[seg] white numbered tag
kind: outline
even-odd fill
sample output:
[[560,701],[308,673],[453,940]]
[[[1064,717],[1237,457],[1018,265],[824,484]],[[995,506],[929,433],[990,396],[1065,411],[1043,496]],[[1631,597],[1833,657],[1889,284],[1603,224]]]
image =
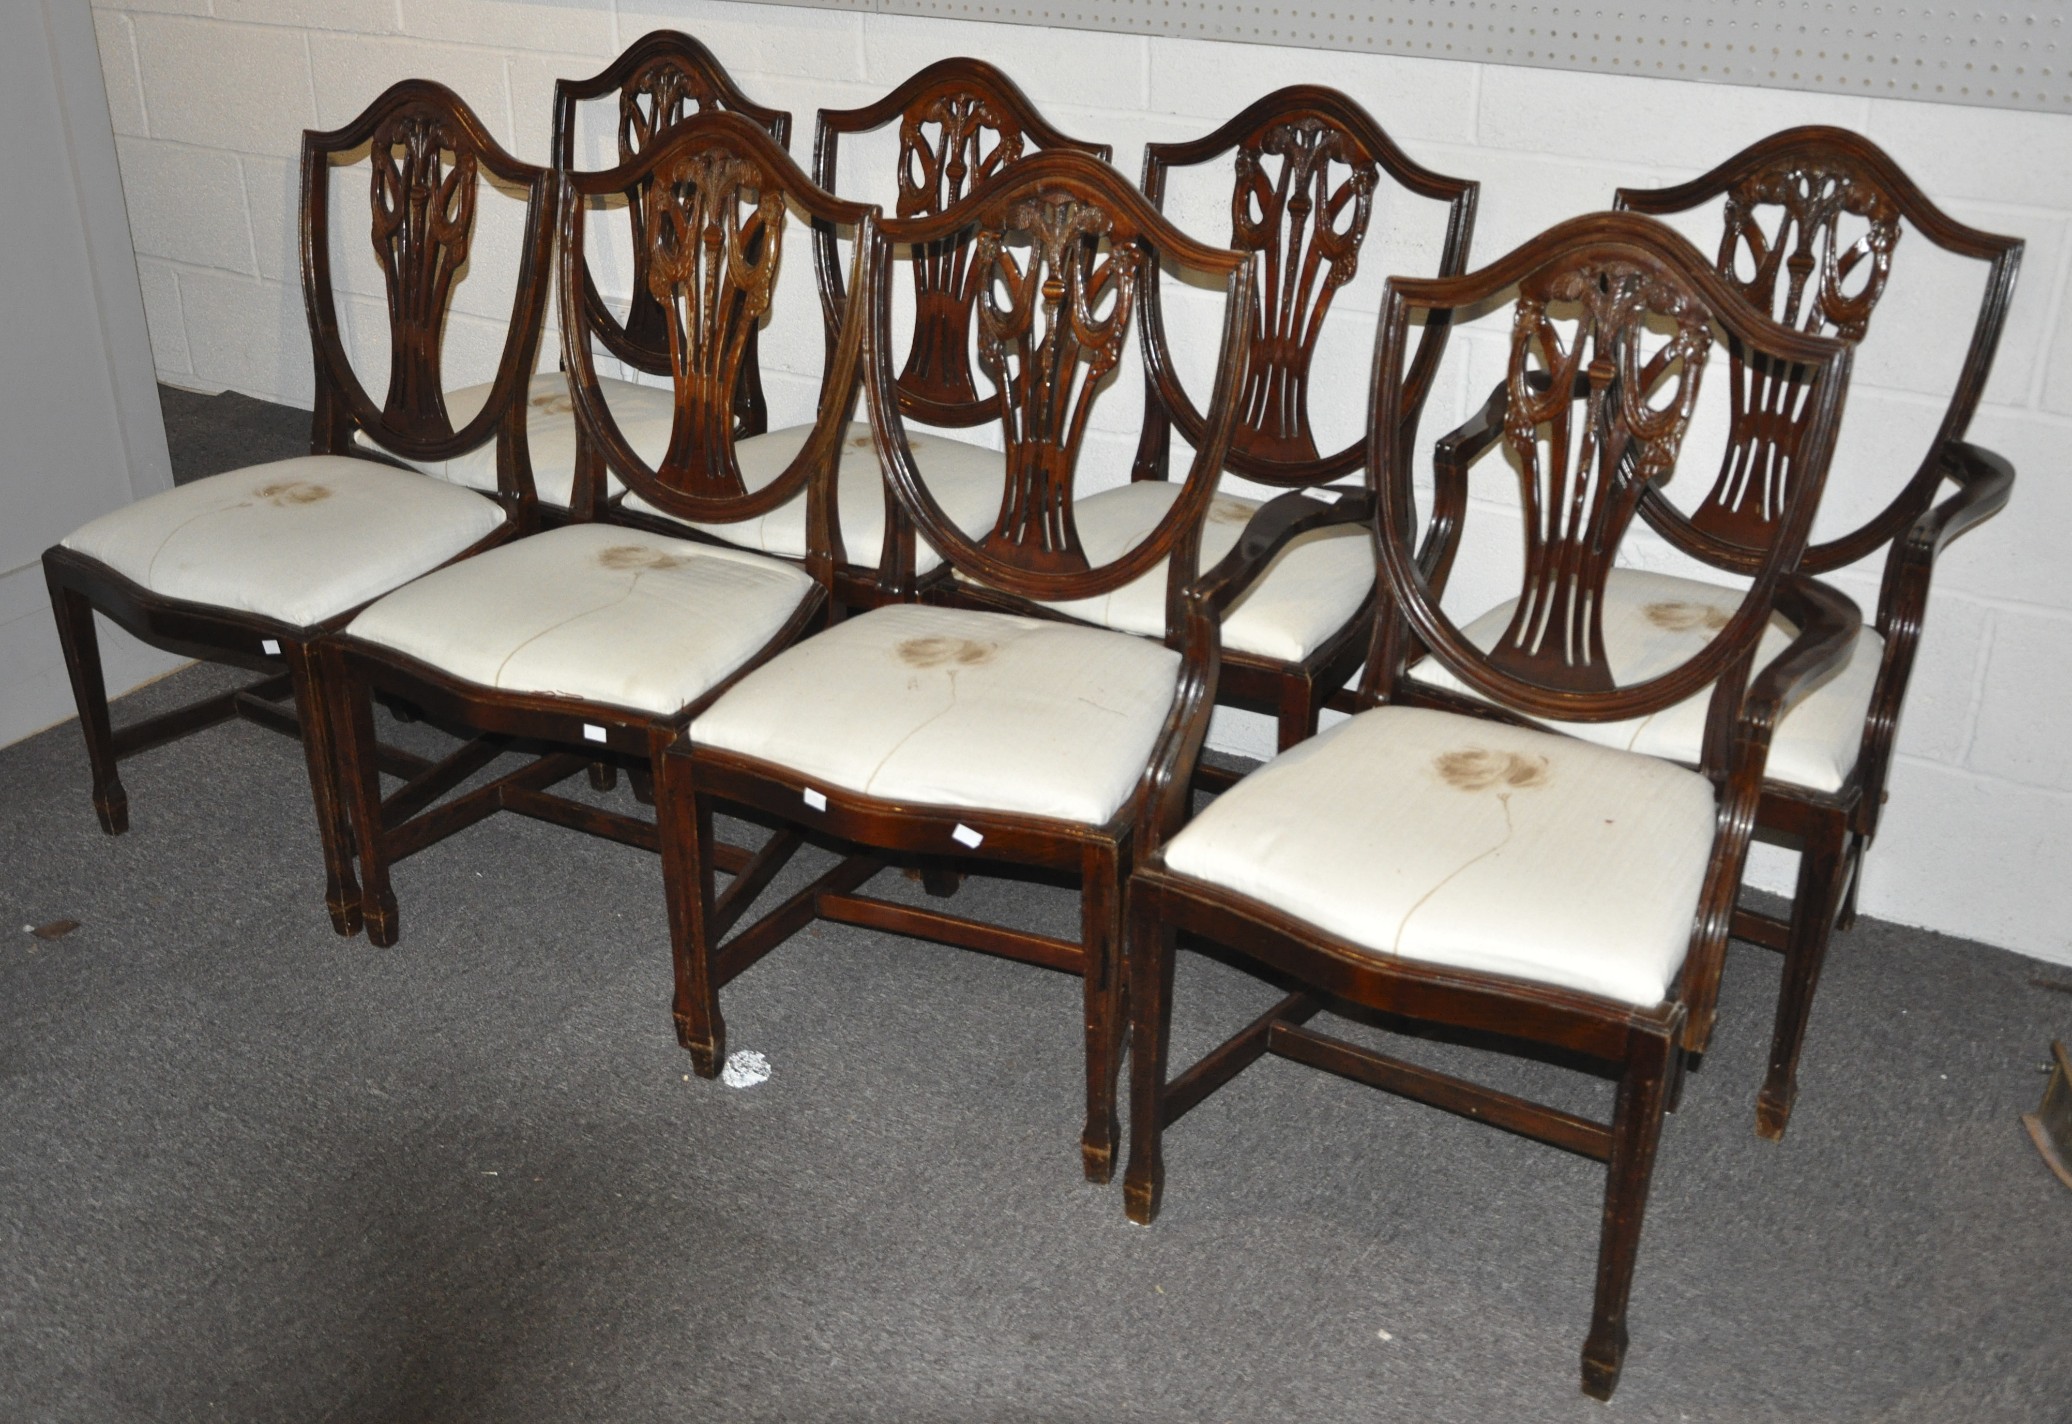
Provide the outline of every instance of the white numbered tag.
[[583,727],[583,735],[586,740],[604,743],[607,739],[607,731],[604,726],[585,723]]
[[952,838],[961,844],[974,849],[980,846],[983,840],[983,835],[966,825],[960,823],[952,831]]
[[280,644],[277,640],[269,639],[262,639],[261,646],[263,654],[273,656],[279,656],[281,652]]
[[828,804],[826,796],[820,791],[806,787],[803,791],[803,799],[806,806],[810,809],[818,811],[824,811]]

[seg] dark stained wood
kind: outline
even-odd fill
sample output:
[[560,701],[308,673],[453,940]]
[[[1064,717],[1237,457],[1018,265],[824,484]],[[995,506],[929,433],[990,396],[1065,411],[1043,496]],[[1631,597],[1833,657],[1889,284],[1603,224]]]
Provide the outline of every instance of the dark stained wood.
[[[1963,363],[1937,431],[1915,467],[1844,472],[1845,479],[1873,481],[1885,503],[1859,525],[1807,548],[1802,567],[1818,575],[1877,555],[1885,561],[1875,622],[1885,647],[1854,767],[1839,791],[1822,793],[1774,780],[1765,783],[1757,813],[1759,833],[1798,845],[1802,856],[1788,927],[1737,910],[1736,933],[1786,954],[1768,1072],[1757,1102],[1757,1132],[1774,1140],[1784,1133],[1797,1092],[1797,1065],[1831,931],[1852,924],[1862,861],[1883,812],[1896,730],[1916,655],[1936,557],[1947,544],[2006,505],[2015,473],[2006,461],[1965,441],[2007,317],[2024,243],[1968,227],[1937,208],[1884,152],[1857,133],[1806,126],[1771,135],[1688,183],[1660,190],[1620,189],[1620,207],[1650,214],[1690,213],[1718,204],[1723,215],[1716,269],[1762,310],[1800,329],[1860,342],[1869,330],[1899,251],[1919,240],[1983,266],[1982,294]],[[1652,489],[1641,501],[1641,515],[1683,552],[1726,572],[1746,572],[1776,527],[1781,485],[1791,469],[1766,456],[1767,433],[1790,391],[1780,372],[1734,351],[1732,441],[1711,490],[1688,515]]]
[[[1357,273],[1360,251],[1377,209],[1386,225],[1419,201],[1444,205],[1446,217],[1436,276],[1459,274],[1469,258],[1479,185],[1433,172],[1412,161],[1362,106],[1336,89],[1300,84],[1264,95],[1207,136],[1184,143],[1147,145],[1141,182],[1145,194],[1162,207],[1171,172],[1227,159],[1234,164],[1231,204],[1232,246],[1256,257],[1251,352],[1226,469],[1253,481],[1292,489],[1331,483],[1363,469],[1364,440],[1326,454],[1317,450],[1310,417],[1310,373],[1335,294]],[[1273,716],[1281,751],[1314,734],[1322,707],[1354,676],[1365,653],[1372,619],[1371,601],[1300,663],[1224,649],[1217,702]],[[1173,431],[1195,444],[1205,421],[1175,373],[1157,281],[1144,291],[1145,417],[1132,479],[1166,479]],[[1408,415],[1415,420],[1443,355],[1450,324],[1443,320],[1428,328],[1409,373]],[[1168,628],[1179,623],[1178,609],[1169,609]]]
[[[861,296],[868,314],[866,397],[875,438],[899,509],[905,562],[886,571],[886,597],[911,597],[912,539],[925,535],[951,565],[1009,600],[1061,599],[1110,590],[1169,559],[1167,577],[1183,584],[1197,571],[1200,518],[1227,448],[1242,367],[1252,266],[1244,254],[1202,246],[1179,233],[1117,173],[1083,153],[1053,148],[1004,165],[985,185],[939,212],[886,220],[867,236]],[[1116,1091],[1127,1026],[1121,955],[1123,894],[1143,809],[1197,747],[1214,666],[1213,637],[1197,622],[1185,640],[1181,691],[1137,792],[1102,826],[973,807],[908,804],[816,784],[815,808],[806,810],[800,771],[687,741],[673,749],[660,784],[681,873],[697,877],[674,902],[680,1033],[700,1070],[719,1049],[717,987],[817,916],[871,925],[1082,974],[1087,1106],[1080,1144],[1082,1173],[1093,1182],[1109,1180],[1119,1137]],[[1209,431],[1175,512],[1115,563],[1090,569],[1074,533],[1072,477],[1090,403],[1129,334],[1134,282],[1154,264],[1195,269],[1223,288],[1227,310]],[[890,293],[896,250],[942,251],[968,251],[978,298],[972,342],[996,389],[1011,486],[993,530],[976,540],[955,527],[931,497],[905,436],[910,402],[893,351]],[[859,848],[852,860],[724,943],[716,932],[707,827],[714,802],[732,802]],[[948,858],[976,874],[991,865],[1058,872],[1081,886],[1081,924],[1078,944],[854,893],[893,857],[933,872]],[[952,838],[960,825],[980,835],[976,846]]]
[[[1851,359],[1847,345],[1774,325],[1748,306],[1683,239],[1649,219],[1606,213],[1565,222],[1473,275],[1389,280],[1374,371],[1366,452],[1376,493],[1329,508],[1299,492],[1270,501],[1231,558],[1184,591],[1189,622],[1205,625],[1279,539],[1355,508],[1374,525],[1386,587],[1355,711],[1385,704],[1435,707],[1466,716],[1603,720],[1656,712],[1713,685],[1703,769],[1717,791],[1720,815],[1682,969],[1662,1004],[1635,1006],[1530,981],[1401,958],[1353,944],[1284,911],[1170,869],[1162,848],[1191,814],[1192,790],[1177,764],[1164,779],[1129,890],[1133,1137],[1124,1198],[1131,1219],[1148,1224],[1163,1202],[1163,1129],[1265,1052],[1293,1059],[1606,1162],[1607,1170],[1594,1311],[1581,1362],[1584,1391],[1609,1398],[1624,1362],[1627,1301],[1662,1118],[1680,1083],[1693,1015],[1710,1012],[1772,731],[1785,712],[1843,661],[1859,627],[1852,604],[1799,574]],[[1734,616],[1704,651],[1645,683],[1614,687],[1605,671],[1594,606],[1644,484],[1673,470],[1715,325],[1755,357],[1795,367],[1805,395],[1791,414],[1800,467],[1786,494],[1778,530]],[[1525,542],[1520,604],[1537,598],[1555,635],[1540,642],[1513,635],[1487,653],[1468,642],[1440,609],[1434,583],[1467,516],[1467,467],[1507,442],[1512,461],[1485,460],[1496,478],[1517,478],[1547,515]],[[1507,292],[1515,313],[1507,381],[1476,427],[1440,452],[1441,485],[1419,523],[1405,417],[1413,325],[1484,307]],[[1330,1004],[1614,1076],[1619,1084],[1612,1120],[1603,1124],[1397,1059],[1299,1026]],[[1226,948],[1297,990],[1177,1079],[1167,1082],[1176,947],[1182,935]],[[1410,651],[1427,649],[1489,703],[1437,692],[1406,676]],[[1782,607],[1805,630],[1775,662],[1752,670],[1755,648],[1773,609]],[[1550,308],[1577,324],[1570,339],[1553,332]],[[1206,697],[1190,713],[1206,724]]]
[[[345,128],[303,133],[300,210],[301,275],[315,371],[311,454],[372,457],[353,441],[362,432],[399,457],[441,461],[495,440],[505,524],[458,557],[471,556],[530,526],[534,499],[524,453],[522,397],[544,316],[553,216],[552,173],[509,156],[451,90],[427,80],[408,80],[391,87]],[[161,597],[94,561],[58,545],[44,553],[43,565],[92,768],[94,808],[105,832],[118,835],[128,826],[128,802],[116,767],[121,758],[235,716],[303,740],[326,866],[326,902],[335,929],[348,937],[360,928],[359,893],[328,718],[330,699],[316,645],[359,610],[349,610],[315,627],[299,627],[230,608]],[[475,190],[485,172],[525,196],[526,209],[508,331],[491,392],[478,415],[457,431],[445,412],[439,360],[448,297],[470,249]],[[329,198],[333,166],[366,161],[372,216],[367,238],[384,275],[391,347],[388,386],[378,406],[358,381],[340,339],[331,274]],[[96,611],[144,641],[179,654],[259,671],[261,681],[118,731],[111,728],[93,618]],[[369,754],[405,772],[423,768],[420,757],[379,746]],[[292,711],[273,704],[284,690],[292,694]]]
[[[575,145],[579,104],[609,95],[616,98],[616,154],[621,165],[640,157],[662,134],[689,114],[716,111],[734,112],[766,129],[779,147],[789,147],[791,114],[758,104],[743,92],[708,48],[689,35],[661,29],[639,38],[601,72],[587,78],[556,81],[552,143],[557,170],[570,173],[577,168]],[[672,371],[665,312],[649,286],[649,254],[645,236],[647,189],[638,183],[623,194],[632,238],[630,300],[622,322],[597,290],[592,274],[584,268],[583,309],[592,335],[619,361],[652,375],[669,376]],[[746,333],[733,402],[736,433],[744,438],[767,430],[767,407],[760,379],[756,331]]]
[[[694,812],[651,792],[658,813],[652,822],[551,793],[553,785],[601,764],[625,766],[635,797],[665,781],[664,755],[698,713],[736,680],[826,622],[836,556],[831,543],[832,481],[844,420],[860,376],[862,314],[849,312],[832,328],[828,383],[815,429],[792,466],[762,491],[748,492],[734,456],[741,378],[755,328],[773,302],[788,208],[817,220],[850,224],[869,243],[875,212],[817,189],[758,122],[724,108],[674,118],[612,169],[559,174],[563,356],[574,400],[579,452],[574,520],[603,516],[606,469],[657,507],[703,523],[736,523],[803,496],[808,507],[809,569],[817,585],[789,620],[745,663],[690,704],[667,715],[568,697],[507,691],[465,681],[435,666],[345,635],[326,647],[343,734],[344,781],[353,793],[370,941],[394,944],[399,926],[389,864],[501,809],[660,854],[674,938],[697,926],[731,924],[795,853],[802,839],[782,829],[756,853],[716,843],[709,803]],[[660,462],[651,465],[635,453],[601,394],[594,344],[609,345],[585,255],[584,227],[592,203],[639,194],[643,285],[659,313],[660,343],[675,390],[672,438]],[[373,697],[409,701],[444,726],[549,749],[528,766],[438,805],[424,795],[458,784],[450,769],[385,799],[369,743]],[[718,1073],[725,1035],[713,995],[720,981],[679,993],[674,1012],[680,1039],[704,1076]],[[721,871],[737,877],[727,899],[716,906],[709,879]],[[682,51],[649,38],[647,63]],[[631,64],[624,60],[590,87],[607,90]],[[685,881],[693,865],[706,879]]]

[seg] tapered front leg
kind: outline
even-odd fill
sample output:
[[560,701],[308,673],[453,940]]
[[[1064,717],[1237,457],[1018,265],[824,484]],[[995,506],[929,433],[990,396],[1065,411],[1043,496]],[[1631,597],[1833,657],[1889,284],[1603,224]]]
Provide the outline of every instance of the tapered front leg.
[[333,722],[333,707],[319,652],[311,643],[282,639],[283,654],[289,665],[326,869],[326,903],[335,931],[346,938],[358,934],[362,923],[360,895],[353,871],[353,842]]
[[1582,1352],[1582,1392],[1607,1401],[1617,1385],[1628,1341],[1626,1315],[1653,1166],[1659,1141],[1678,1026],[1674,1024],[1659,1034],[1637,1029],[1630,1035],[1627,1060],[1618,1090],[1614,1114],[1592,1325]]
[[361,878],[360,908],[369,943],[377,947],[393,947],[400,933],[397,905],[389,880],[378,754],[371,693],[341,648],[335,642],[322,648],[322,681],[331,700],[330,732],[337,760],[341,803],[349,813],[352,841],[359,855]]
[[1842,876],[1849,863],[1842,841],[1847,833],[1838,828],[1808,834],[1802,846],[1767,1074],[1757,1104],[1757,1133],[1768,1140],[1780,1140],[1787,1128],[1797,1093],[1797,1069],[1813,1002],[1838,909]]
[[1160,1210],[1164,1177],[1162,1156],[1163,1102],[1167,1076],[1170,1019],[1177,937],[1159,918],[1150,896],[1133,887],[1130,894],[1130,927],[1127,957],[1131,1019],[1131,1148],[1125,1179],[1125,1208],[1130,1221],[1149,1226]]
[[1277,722],[1277,747],[1279,751],[1286,751],[1315,735],[1318,729],[1321,706],[1313,683],[1308,678],[1289,675],[1284,678],[1280,692]]
[[698,794],[694,767],[689,756],[664,754],[672,737],[660,730],[651,736],[651,767],[672,940],[675,986],[673,1010],[679,1042],[692,1058],[695,1073],[707,1079],[718,1075],[725,1052],[725,1027],[712,974],[715,885],[713,818],[710,801]]
[[46,580],[90,764],[93,804],[103,831],[111,836],[123,833],[128,827],[127,798],[119,774],[92,605],[84,594],[61,583],[54,569],[46,563]]
[[1082,858],[1082,941],[1086,954],[1084,990],[1086,1040],[1087,1116],[1082,1136],[1083,1170],[1088,1181],[1104,1184],[1111,1179],[1119,1137],[1117,1087],[1124,1040],[1122,938],[1122,858],[1116,846],[1094,846]]

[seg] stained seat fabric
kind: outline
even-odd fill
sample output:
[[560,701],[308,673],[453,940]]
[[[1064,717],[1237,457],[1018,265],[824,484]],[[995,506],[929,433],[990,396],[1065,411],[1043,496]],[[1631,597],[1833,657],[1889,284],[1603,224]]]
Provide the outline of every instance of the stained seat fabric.
[[325,454],[299,457],[220,474],[184,485],[101,516],[71,534],[61,543],[160,596],[269,617],[302,628],[322,623],[450,560],[495,531],[506,520],[502,506],[480,494],[369,460]]
[[[1284,548],[1226,613],[1222,625],[1223,648],[1287,663],[1300,663],[1355,616],[1374,587],[1376,564],[1366,526],[1341,526],[1308,532]],[[1073,512],[1087,557],[1094,565],[1109,562],[1141,542],[1176,500],[1182,487],[1169,481],[1138,481],[1076,500]],[[1051,604],[1061,613],[1122,631],[1155,638],[1166,636],[1166,563],[1161,561],[1153,570],[1105,596]],[[1213,497],[1204,523],[1199,564],[1207,571],[1233,548],[1262,502],[1220,492]]]
[[[1689,661],[1722,628],[1740,604],[1739,590],[1698,580],[1623,567],[1612,571],[1605,592],[1603,623],[1606,656],[1615,679],[1622,685],[1643,681]],[[1872,626],[1860,630],[1847,663],[1794,708],[1774,732],[1765,777],[1823,792],[1838,791],[1855,767],[1885,642]],[[1564,731],[1601,744],[1693,764],[1700,759],[1710,689],[1645,718],[1590,724],[1564,724]],[[1508,627],[1516,603],[1511,599],[1462,628],[1468,640],[1487,651]],[[1754,666],[1761,667],[1782,652],[1795,632],[1787,621],[1775,615],[1759,646]],[[1410,670],[1416,680],[1455,691],[1466,690],[1439,662],[1428,657]]]
[[733,673],[769,643],[797,613],[816,585],[796,566],[747,553],[615,526],[580,524],[542,532],[454,565],[370,605],[347,628],[348,635],[398,651],[465,681],[508,691],[570,697],[667,717],[675,714]]
[[849,619],[783,653],[747,676],[691,723],[692,742],[743,754],[795,770],[818,788],[836,788],[902,803],[994,810],[1103,825],[1125,804],[1141,777],[1175,695],[1179,656],[1162,645],[1104,630],[992,612],[914,605],[889,605]]
[[[921,476],[953,524],[976,539],[991,529],[999,513],[1005,470],[1002,454],[971,443],[909,430],[908,442]],[[888,494],[867,422],[852,422],[844,428],[836,508],[847,563],[875,567],[881,559]],[[805,501],[803,495],[764,516],[731,524],[687,524],[700,532],[737,545],[788,558],[803,558],[806,552]],[[793,461],[812,431],[810,424],[784,428],[736,442],[735,455],[746,488],[752,492],[772,483]],[[941,556],[924,540],[917,540],[916,574],[927,574],[941,565]],[[627,497],[624,508],[673,518],[635,494]]]
[[[529,384],[526,399],[527,452],[537,496],[542,503],[563,510],[572,506],[576,449],[574,408],[565,373],[550,371],[536,374]],[[635,452],[652,465],[667,452],[673,418],[673,391],[601,376],[598,381],[606,402]],[[399,454],[394,457],[424,473],[472,489],[494,492],[498,489],[497,444],[493,440],[451,459],[440,461],[417,460]],[[493,387],[486,383],[444,393],[449,420],[457,430],[478,415]],[[617,496],[625,487],[606,467],[606,497]],[[384,449],[363,431],[355,431],[355,443],[370,449]]]
[[1672,763],[1552,734],[1423,708],[1380,707],[1361,713],[1280,755],[1218,798],[1165,847],[1168,868],[1275,908],[1376,954],[1527,980],[1639,1005],[1663,1001],[1685,957],[1714,837],[1717,804],[1707,779]]

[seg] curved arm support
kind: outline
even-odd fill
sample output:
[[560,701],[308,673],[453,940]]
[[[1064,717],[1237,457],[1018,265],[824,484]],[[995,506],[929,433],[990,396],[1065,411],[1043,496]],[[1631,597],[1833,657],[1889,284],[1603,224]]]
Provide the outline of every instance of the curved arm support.
[[[1793,709],[1846,665],[1862,627],[1861,611],[1849,597],[1804,573],[1794,573],[1781,580],[1774,608],[1800,630],[1787,647],[1754,676],[1730,725],[1711,717],[1731,739],[1718,814],[1718,848],[1703,889],[1685,972],[1685,996],[1690,1008],[1685,1047],[1702,1052],[1714,1018],[1724,954],[1761,797],[1767,758],[1774,732]],[[1741,681],[1738,670],[1716,684],[1714,698],[1730,697]]]

